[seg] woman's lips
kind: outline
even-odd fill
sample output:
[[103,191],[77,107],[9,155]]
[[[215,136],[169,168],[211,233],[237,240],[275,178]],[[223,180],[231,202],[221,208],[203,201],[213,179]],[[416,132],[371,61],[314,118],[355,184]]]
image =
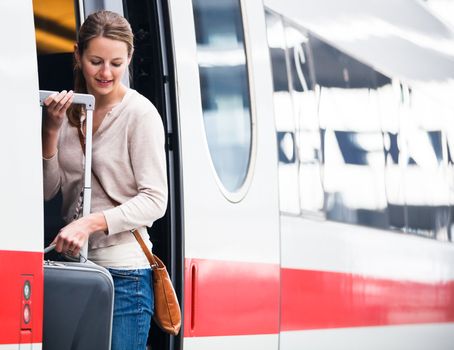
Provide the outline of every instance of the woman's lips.
[[102,87],[106,87],[110,85],[113,81],[114,80],[107,80],[95,79],[98,86]]

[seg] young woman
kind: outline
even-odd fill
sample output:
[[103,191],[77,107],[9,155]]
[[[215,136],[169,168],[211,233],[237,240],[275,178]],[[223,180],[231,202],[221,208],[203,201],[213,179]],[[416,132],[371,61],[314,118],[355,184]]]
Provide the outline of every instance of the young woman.
[[164,145],[164,132],[161,118],[152,104],[136,91],[125,86],[121,80],[133,55],[133,35],[128,20],[110,11],[100,11],[89,16],[80,28],[78,41],[75,47],[75,92],[94,94],[96,102],[93,124],[92,197],[91,212],[88,216],[80,217],[82,209],[83,163],[84,156],[82,146],[85,129],[84,111],[76,106],[71,105],[73,92],[63,91],[46,99],[47,115],[43,127],[44,199],[51,199],[61,189],[63,197],[62,212],[67,225],[61,229],[54,241],[57,251],[77,255],[84,243],[88,241],[88,259],[107,268],[112,275],[115,286],[115,299],[112,344],[112,350],[145,349],[150,322],[153,311],[153,298],[150,266],[138,243],[130,230],[137,228],[151,250],[146,227],[164,215],[167,203],[166,163]]

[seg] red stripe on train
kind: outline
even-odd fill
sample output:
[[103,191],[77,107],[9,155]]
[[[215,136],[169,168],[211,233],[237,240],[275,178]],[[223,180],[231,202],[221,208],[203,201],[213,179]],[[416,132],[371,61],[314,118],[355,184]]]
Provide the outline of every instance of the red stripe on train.
[[[1,283],[0,304],[0,344],[17,344],[21,343],[21,337],[23,343],[42,343],[42,337],[43,295],[43,254],[39,252],[7,251],[0,251],[0,279]],[[23,314],[24,301],[29,304],[31,312],[31,319],[28,325],[21,322]],[[27,302],[23,297],[23,285],[26,279],[30,281],[32,286],[30,299]]]
[[279,266],[271,264],[249,263],[194,259],[186,259],[185,264],[185,282],[184,337],[195,336],[237,335],[250,334],[276,334],[279,330],[278,312],[279,308]]
[[341,273],[288,269],[283,269],[281,274],[282,294],[282,307],[281,330],[285,331],[294,330],[349,327],[380,326],[408,324],[454,322],[454,282],[426,283],[380,279],[345,273]]
[[[289,269],[279,270],[279,265],[269,264],[232,262],[192,259],[187,259],[185,263],[185,310],[184,337],[260,334],[276,334],[280,331],[368,326],[379,326],[424,323],[454,322],[454,282],[426,283],[380,279],[343,273]],[[282,299],[281,306],[281,314],[279,317],[279,298],[280,294]]]

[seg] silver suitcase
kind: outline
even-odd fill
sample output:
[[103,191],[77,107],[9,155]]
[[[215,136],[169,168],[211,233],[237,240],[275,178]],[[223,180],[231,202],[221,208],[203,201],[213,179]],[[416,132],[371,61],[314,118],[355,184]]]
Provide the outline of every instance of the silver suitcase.
[[102,267],[91,263],[51,262],[46,262],[44,266],[44,309],[43,332],[43,350],[50,350],[106,350],[110,349],[114,293],[113,281],[108,271]]

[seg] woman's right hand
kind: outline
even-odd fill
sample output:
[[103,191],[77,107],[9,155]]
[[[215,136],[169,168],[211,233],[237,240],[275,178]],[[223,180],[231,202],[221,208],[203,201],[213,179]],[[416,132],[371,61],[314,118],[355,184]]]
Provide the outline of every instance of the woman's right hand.
[[58,137],[60,128],[66,116],[66,112],[73,100],[73,91],[68,91],[64,90],[59,93],[52,94],[44,100],[44,104],[46,107],[46,117],[44,120],[42,130],[42,154],[45,159],[50,159],[57,153]]
[[49,96],[44,100],[44,104],[46,107],[47,116],[45,119],[43,127],[45,131],[50,132],[58,132],[66,116],[66,112],[73,100],[73,92],[71,89],[68,93],[65,89],[59,93],[56,93]]

